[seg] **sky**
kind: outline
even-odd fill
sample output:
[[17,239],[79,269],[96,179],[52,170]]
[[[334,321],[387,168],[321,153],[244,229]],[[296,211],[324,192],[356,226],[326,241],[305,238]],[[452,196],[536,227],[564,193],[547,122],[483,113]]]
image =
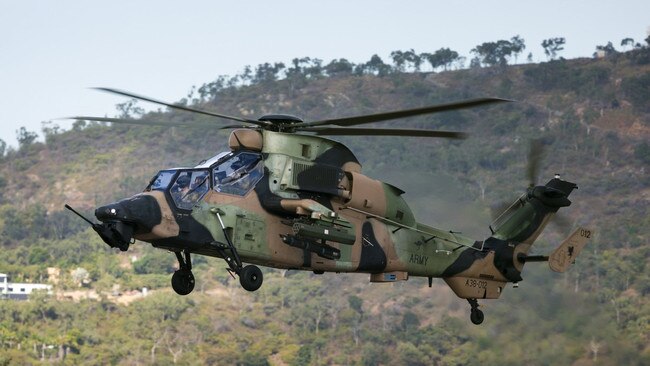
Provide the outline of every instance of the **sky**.
[[[21,126],[41,135],[42,121],[52,121],[64,129],[70,129],[72,121],[54,119],[77,115],[112,116],[117,114],[115,105],[128,99],[88,89],[94,87],[110,87],[172,102],[187,96],[191,88],[215,80],[218,75],[237,75],[247,65],[255,66],[265,62],[283,62],[287,64],[295,57],[321,58],[326,63],[335,58],[345,58],[354,63],[366,62],[375,53],[388,63],[390,51],[413,49],[420,54],[447,47],[470,59],[470,49],[482,43],[520,36],[525,40],[526,48],[520,62],[531,52],[535,62],[546,60],[541,44],[542,40],[554,37],[566,37],[565,50],[559,54],[565,58],[590,57],[597,46],[611,41],[618,50],[621,40],[628,37],[643,44],[650,26],[650,0],[586,1],[556,0],[534,1],[511,0],[491,1],[389,1],[381,0],[275,1],[162,0],[150,1],[26,0],[20,1],[0,0],[0,138],[15,148],[17,131]],[[139,102],[147,110],[156,110],[158,106]]]

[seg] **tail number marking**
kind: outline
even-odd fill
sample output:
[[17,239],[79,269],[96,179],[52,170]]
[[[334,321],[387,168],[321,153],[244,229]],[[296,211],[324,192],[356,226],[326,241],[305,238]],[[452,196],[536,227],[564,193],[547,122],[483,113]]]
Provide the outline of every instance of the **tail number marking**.
[[591,235],[591,231],[586,229],[580,229],[580,236],[585,238],[589,239]]
[[486,289],[488,284],[488,282],[486,281],[477,280],[473,279],[466,279],[465,286],[468,287],[475,288]]

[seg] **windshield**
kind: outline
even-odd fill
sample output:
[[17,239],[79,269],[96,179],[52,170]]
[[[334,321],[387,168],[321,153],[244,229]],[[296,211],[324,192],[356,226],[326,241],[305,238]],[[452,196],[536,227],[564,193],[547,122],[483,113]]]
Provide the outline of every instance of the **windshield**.
[[189,170],[187,171],[182,171],[179,173],[170,189],[170,193],[175,204],[178,208],[190,210],[209,190],[209,170]]
[[219,192],[243,196],[251,190],[264,174],[264,167],[263,162],[259,153],[247,152],[240,152],[223,161],[213,168],[214,189]]
[[166,170],[168,171],[160,171],[150,182],[148,186],[145,190],[147,191],[156,190],[164,190],[168,187],[170,183],[172,178],[177,171],[171,170],[172,171]]

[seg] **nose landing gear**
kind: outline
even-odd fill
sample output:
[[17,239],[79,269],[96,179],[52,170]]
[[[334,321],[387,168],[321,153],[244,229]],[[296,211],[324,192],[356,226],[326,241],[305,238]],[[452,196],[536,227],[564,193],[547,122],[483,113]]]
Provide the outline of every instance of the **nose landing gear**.
[[194,288],[195,284],[195,280],[192,272],[188,270],[177,270],[172,276],[171,283],[174,290],[177,294],[182,295],[186,295],[192,292]]
[[172,276],[171,283],[172,287],[177,294],[182,295],[187,295],[193,291],[195,284],[195,279],[191,269],[191,261],[190,254],[187,250],[182,252],[174,252],[177,258],[179,263],[179,270],[175,271]]

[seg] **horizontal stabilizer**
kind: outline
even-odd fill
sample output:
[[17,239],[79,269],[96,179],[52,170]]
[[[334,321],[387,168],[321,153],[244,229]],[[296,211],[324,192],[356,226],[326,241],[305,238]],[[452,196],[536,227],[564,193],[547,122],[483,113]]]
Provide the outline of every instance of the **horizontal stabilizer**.
[[576,258],[586,244],[591,238],[593,234],[593,231],[582,227],[579,227],[566,239],[562,243],[549,257],[549,265],[552,270],[556,272],[565,272],[570,264],[574,263]]

